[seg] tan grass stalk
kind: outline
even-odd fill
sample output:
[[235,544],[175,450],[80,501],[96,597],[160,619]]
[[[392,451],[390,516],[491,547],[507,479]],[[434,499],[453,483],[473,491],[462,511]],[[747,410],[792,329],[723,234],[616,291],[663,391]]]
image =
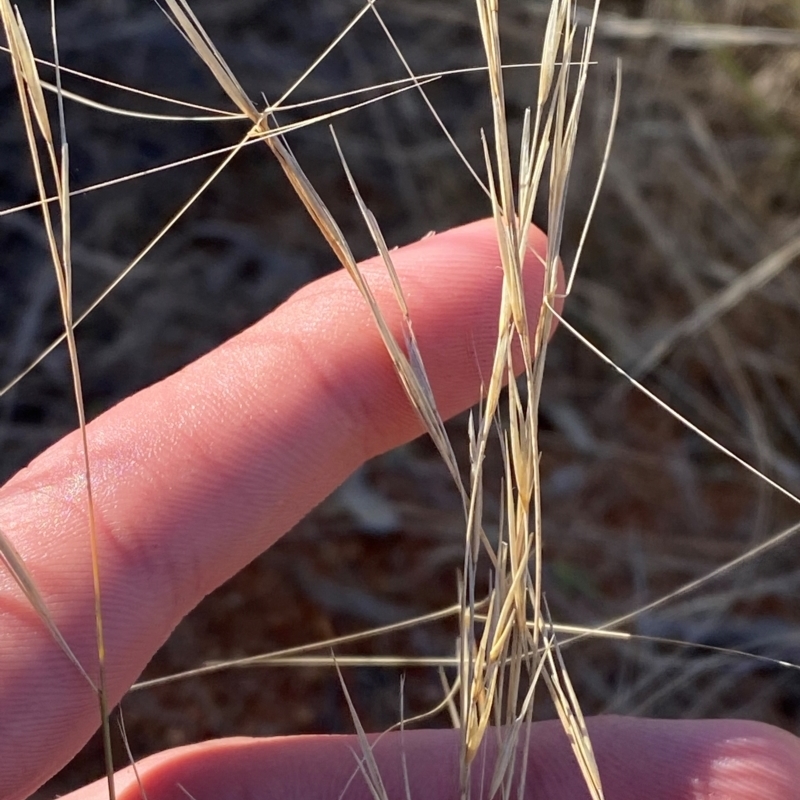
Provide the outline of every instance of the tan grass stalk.
[[[389,656],[307,655],[321,649],[334,650],[348,643],[377,636],[383,629],[371,629],[356,634],[319,641],[289,649],[240,658],[209,662],[202,667],[140,682],[131,687],[131,692],[234,669],[264,668],[329,667],[384,667],[395,668],[424,667],[450,668],[459,666],[459,656]],[[694,642],[667,637],[634,633],[612,629],[692,592],[770,548],[762,548],[757,552],[749,551],[736,559],[736,564],[726,563],[711,575],[707,575],[627,615],[593,627],[554,623],[547,626],[556,634],[564,634],[566,638],[560,639],[559,646],[562,651],[579,640],[596,638],[628,642],[639,641],[737,657],[777,666],[800,670],[800,665],[777,658],[727,647]],[[405,720],[405,725],[436,715],[442,710],[450,709],[457,690],[458,678],[451,687],[443,672],[441,677],[445,700],[429,712]],[[402,624],[406,627],[413,627],[421,623],[423,618],[412,618]],[[460,727],[456,708],[452,707],[454,727]],[[791,526],[787,536],[796,534],[799,526]],[[779,542],[770,541],[771,548],[789,538],[785,535]],[[549,646],[546,636],[542,652]],[[481,615],[476,615],[479,622],[486,621]],[[526,695],[524,703],[531,702],[532,698]],[[527,626],[534,627],[530,620]]]
[[[259,118],[256,124],[237,144],[175,162],[164,167],[145,170],[135,174],[97,184],[72,194],[79,194],[113,185],[145,175],[151,175],[162,170],[221,154],[225,156],[211,173],[180,207],[161,229],[108,285],[72,323],[73,330],[84,321],[155,247],[180,220],[189,209],[226,168],[243,147],[280,136],[283,132],[293,130],[333,118],[357,108],[403,91],[407,91],[411,87],[405,86],[388,93],[361,103],[282,127],[263,130],[263,120]],[[54,340],[22,370],[0,389],[0,398],[12,389],[54,350],[67,339],[66,331]],[[49,196],[44,200],[0,212],[0,216],[38,206],[58,202],[58,196]]]
[[747,551],[717,567],[704,575],[687,583],[675,590],[640,607],[633,611],[597,626],[589,633],[578,633],[568,641],[573,641],[586,636],[620,627],[636,617],[644,615],[700,588],[712,581],[784,543],[800,534],[800,521],[784,529],[758,545],[748,549]]
[[345,681],[337,664],[336,667],[341,687],[355,726],[361,752],[361,758],[354,752],[359,771],[362,775],[372,795],[375,800],[388,800],[389,797],[382,780],[379,768],[373,753],[373,748],[360,721]]
[[[106,655],[103,628],[98,546],[84,403],[77,349],[73,327],[72,296],[72,273],[70,244],[69,161],[62,105],[59,96],[60,146],[56,145],[30,43],[19,12],[13,14],[9,0],[0,0],[0,13],[10,50],[13,70],[40,201],[44,224],[58,286],[59,296],[73,379],[73,385],[82,441],[93,584],[98,676],[96,686],[102,729],[106,773],[110,800],[114,800],[113,764],[105,672]],[[20,573],[21,559],[14,560],[13,549],[6,540],[3,548],[4,560],[16,568],[11,570],[19,582],[21,574],[25,581],[22,585],[28,596],[33,598],[34,606],[51,632],[57,630],[27,573]],[[52,179],[55,183],[60,215],[60,243],[47,199],[45,176],[36,133],[36,129],[44,143]],[[55,28],[55,5],[51,2],[52,31],[58,81],[58,52]],[[59,633],[55,639],[60,645],[65,641]],[[77,661],[67,647],[72,662]]]
[[61,649],[88,683],[93,691],[97,692],[97,687],[71,649],[59,629],[22,558],[8,537],[0,529],[0,558],[51,635]]
[[[398,276],[376,219],[365,205],[334,134],[334,140],[355,199],[391,279],[402,318],[402,337],[396,340],[340,229],[292,154],[282,134],[318,119],[278,128],[271,118],[292,92],[368,10],[376,16],[410,76],[404,88],[417,88],[454,145],[422,88],[427,77],[414,74],[372,1],[368,0],[346,28],[275,104],[260,112],[249,99],[185,0],[165,0],[179,29],[242,113],[212,112],[219,117],[149,115],[160,120],[248,119],[253,126],[217,169],[108,291],[158,242],[242,147],[263,139],[272,150],[294,188],[368,304],[400,380],[445,461],[464,502],[467,536],[459,605],[442,613],[460,615],[461,631],[457,655],[448,659],[369,659],[370,664],[459,665],[459,674],[451,686],[443,676],[445,699],[431,714],[446,708],[462,734],[461,794],[470,794],[470,774],[487,734],[497,737],[498,755],[489,783],[491,796],[509,797],[523,792],[534,698],[540,677],[548,688],[592,798],[602,798],[602,788],[586,726],[562,656],[562,646],[590,635],[668,642],[672,640],[606,631],[691,591],[797,533],[796,525],[712,572],[630,614],[591,630],[554,625],[549,618],[541,587],[542,541],[537,413],[549,333],[556,311],[558,264],[567,191],[594,36],[611,19],[600,17],[598,1],[587,12],[568,0],[533,5],[536,12],[546,11],[545,45],[534,107],[524,114],[518,176],[513,174],[505,108],[498,0],[477,0],[478,21],[486,53],[493,121],[492,136],[482,136],[488,181],[475,178],[489,195],[500,247],[503,289],[495,355],[483,405],[469,423],[471,476],[465,487],[426,374]],[[55,86],[41,82],[23,24],[11,11],[9,0],[0,0],[37,180],[47,236],[59,284],[66,339],[68,343],[83,441],[90,520],[100,675],[98,694],[107,734],[103,686],[104,654],[89,464],[74,328],[107,295],[106,291],[84,315],[74,320],[71,301],[68,153],[65,140],[57,148],[44,101],[44,90],[55,91],[60,107],[64,97],[86,101],[61,89],[57,57]],[[527,254],[529,225],[541,183],[548,179],[548,251],[544,259],[544,304],[532,337],[529,333],[522,266]],[[737,303],[744,293],[774,276],[798,255],[795,239],[676,327],[668,343],[705,325]],[[483,461],[494,433],[498,434],[505,470],[499,543],[491,544],[483,531]],[[216,665],[136,685],[141,688],[234,666],[340,664],[366,663],[360,658],[299,655],[322,646],[318,644]],[[55,640],[94,688],[92,682],[61,636],[20,556],[0,530],[0,555]],[[378,768],[347,688],[341,681],[362,751],[358,767],[375,798],[387,797]],[[565,328],[686,426],[793,500],[799,499],[699,430],[634,381],[564,321]],[[485,602],[476,600],[477,577],[486,559],[492,569],[492,590]],[[44,142],[57,194],[48,198],[35,131]],[[511,354],[516,348],[527,367],[520,385],[515,381]],[[605,170],[619,103],[619,70],[616,96],[600,180]],[[586,28],[577,65],[571,58],[583,24]],[[360,634],[327,642],[338,647],[366,635]],[[59,225],[49,215],[51,202],[59,203]],[[112,113],[142,115],[85,101]],[[577,258],[567,282],[566,295],[572,286]],[[590,204],[589,219],[597,203],[597,189]],[[733,653],[725,648],[698,646],[703,649]],[[580,255],[586,235],[586,226],[577,249]],[[556,634],[572,636],[559,644]],[[105,753],[110,770],[110,742]]]
[[337,651],[344,646],[372,637],[395,632],[455,616],[461,612],[461,604],[455,604],[449,607],[404,621],[374,628],[367,632],[359,632],[328,639],[310,644],[280,650],[273,653],[217,663],[211,663],[199,668],[171,675],[139,682],[133,686],[132,690],[146,689],[189,678],[209,674],[233,667],[241,668],[258,665],[273,658],[291,657],[319,650]]
[[[462,486],[457,466],[426,376],[397,276],[377,222],[364,204],[340,150],[348,181],[376,246],[388,270],[403,317],[403,343],[395,341],[367,283],[359,271],[346,240],[282,138],[267,141],[306,208],[367,301],[402,384],[434,440],[464,498],[467,522],[460,658],[462,753],[462,794],[469,794],[469,770],[490,724],[508,725],[517,719],[517,698],[524,670],[535,675],[540,623],[530,630],[527,624],[529,609],[535,621],[541,619],[541,517],[539,503],[537,409],[550,316],[545,306],[531,342],[523,293],[522,264],[526,256],[530,216],[548,156],[551,163],[550,199],[551,235],[546,264],[545,293],[553,301],[557,285],[557,259],[565,196],[592,41],[591,32],[585,37],[574,103],[568,104],[571,53],[576,30],[569,3],[560,0],[552,5],[534,122],[527,117],[517,209],[506,120],[497,3],[479,0],[477,7],[487,57],[494,126],[494,160],[489,157],[489,143],[484,139],[489,188],[498,234],[504,278],[496,354],[481,414],[471,429],[472,474],[469,492]],[[482,531],[482,464],[500,402],[501,387],[510,383],[509,404],[511,427],[506,435],[507,494],[506,519],[508,537],[494,552]],[[166,0],[175,21],[237,107],[263,132],[269,131],[266,115],[259,115],[184,0]],[[481,635],[477,633],[475,589],[480,548],[485,547],[495,568],[495,583]],[[511,354],[513,343],[518,344],[527,365],[525,402],[515,388]],[[553,698],[564,705],[563,719],[574,720],[577,716],[565,693],[552,690]],[[515,761],[510,754],[518,742],[505,741],[498,764],[507,768]],[[594,764],[590,746],[579,739],[582,764]],[[510,785],[502,769],[492,776],[493,785]],[[564,685],[552,663],[551,687]],[[373,791],[378,791],[373,775],[365,775]],[[524,717],[530,713],[531,703],[526,703]],[[532,559],[536,575],[528,573]]]
[[[450,144],[477,184],[488,194],[488,189],[461,149],[423,88],[426,76],[415,74],[390,30],[373,2],[370,6],[373,13],[388,40],[414,85],[419,91],[421,97]],[[460,72],[464,70],[455,70],[450,73]],[[440,75],[450,74],[446,72]]]
[[[270,104],[270,111],[295,110],[347,98],[366,93],[386,92],[351,105],[292,123],[271,128],[268,133],[250,137],[244,146],[323,122],[413,88],[424,92],[425,85],[445,77],[486,71],[487,67],[465,67],[402,78],[295,103]],[[222,122],[247,120],[246,114],[228,112],[132,88],[62,67],[62,72],[70,72],[109,87],[124,89],[145,97],[198,110],[212,112],[211,116],[183,116],[140,112],[97,102],[83,95],[61,90],[64,98],[113,114],[157,121]],[[69,189],[71,198],[183,166],[219,155],[225,155],[242,145],[237,144],[212,150],[85,186],[78,189]],[[39,207],[42,201],[37,200],[0,209],[0,217]],[[503,70],[536,68],[538,63],[503,64]],[[57,87],[42,81],[41,86],[49,91],[58,92]],[[57,196],[49,194],[45,201],[49,204],[58,202]],[[37,58],[35,63],[53,66],[51,62]],[[448,138],[453,138],[441,122],[442,127]],[[489,193],[475,172],[477,182]]]
[[701,438],[721,453],[741,466],[760,480],[796,504],[800,504],[800,498],[790,490],[765,474],[719,442],[670,406],[618,365],[560,315],[551,304],[550,312],[558,319],[560,324],[588,349],[620,375],[640,392],[651,400],[685,427]]
[[[469,771],[490,725],[495,725],[501,748],[490,784],[506,796],[513,790],[521,731],[528,734],[537,679],[544,676],[593,797],[603,796],[590,743],[551,627],[543,622],[541,584],[542,543],[537,412],[553,301],[557,290],[558,260],[565,201],[581,106],[587,78],[597,4],[590,29],[584,39],[575,88],[571,89],[572,55],[577,29],[570,0],[556,0],[551,4],[535,111],[526,113],[520,155],[520,173],[515,190],[506,118],[497,2],[478,0],[479,21],[487,57],[493,120],[493,149],[483,137],[489,192],[498,235],[504,279],[496,352],[482,410],[470,426],[471,478],[469,489],[464,486],[427,378],[397,274],[379,226],[362,199],[336,140],[351,189],[389,274],[403,319],[403,341],[396,341],[337,224],[296,161],[284,139],[270,123],[270,116],[283,100],[259,113],[184,0],[166,0],[175,23],[235,104],[254,126],[229,157],[248,142],[262,137],[274,153],[298,195],[368,303],[401,382],[442,455],[465,503],[467,542],[461,606],[460,675],[452,688],[461,690],[460,708],[445,698],[462,731],[462,795],[469,794]],[[549,234],[544,286],[546,301],[531,339],[524,299],[522,265],[527,254],[529,225],[536,197],[549,161]],[[508,422],[500,427],[506,474],[504,532],[496,549],[489,543],[482,529],[482,465],[501,402],[501,389],[508,387]],[[375,797],[386,796],[371,751],[345,687],[361,744],[364,776]],[[493,589],[484,615],[474,593],[480,553],[486,552],[493,568]],[[527,365],[523,393],[517,388],[512,363],[512,348],[518,346]],[[66,321],[69,339],[73,326],[71,312]],[[419,89],[422,81],[411,73],[414,86]],[[520,701],[526,674],[529,686]]]
[[[473,454],[470,518],[476,513],[481,492],[481,465],[497,414],[502,386],[508,384],[508,417],[501,434],[506,470],[505,537],[496,554],[493,591],[486,623],[470,663],[471,691],[462,704],[466,730],[462,760],[462,794],[468,793],[468,767],[477,754],[490,721],[508,735],[500,739],[500,756],[491,785],[510,791],[521,720],[529,718],[532,702],[517,703],[524,672],[534,683],[542,673],[573,744],[592,796],[602,796],[588,737],[575,735],[581,728],[581,717],[573,695],[558,688],[566,685],[562,661],[550,658],[540,673],[539,639],[542,628],[541,556],[542,542],[537,414],[551,314],[543,307],[532,340],[528,332],[527,312],[524,303],[522,266],[526,255],[530,219],[545,165],[549,159],[549,233],[544,282],[545,297],[552,303],[557,289],[557,264],[566,195],[591,49],[593,28],[585,36],[573,99],[569,100],[572,50],[576,31],[570,2],[554,2],[550,6],[535,113],[525,113],[517,193],[513,188],[501,64],[498,3],[478,0],[479,21],[488,63],[494,127],[494,159],[487,138],[483,137],[491,200],[500,246],[504,286],[495,359],[487,390],[487,399]],[[512,343],[519,346],[526,364],[524,399],[517,387],[512,366]],[[475,617],[465,599],[465,626],[461,638],[471,642]],[[475,564],[466,564],[467,592],[475,574]],[[527,624],[530,613],[534,625]]]
[[283,137],[273,135],[268,120],[272,107],[265,113],[258,112],[213,44],[185,0],[166,0],[167,5],[181,31],[237,107],[250,118],[259,134],[263,134],[266,142],[274,154],[295,191],[343,267],[348,271],[368,304],[403,385],[421,415],[456,482],[461,483],[452,449],[444,433],[443,422],[435,407],[433,396],[419,354],[408,313],[390,257],[377,225],[358,195],[352,176],[348,172],[348,177],[371,233],[392,279],[397,301],[403,314],[404,326],[404,343],[407,353],[394,338],[368,285],[361,274],[357,263],[343,233],[298,163]]

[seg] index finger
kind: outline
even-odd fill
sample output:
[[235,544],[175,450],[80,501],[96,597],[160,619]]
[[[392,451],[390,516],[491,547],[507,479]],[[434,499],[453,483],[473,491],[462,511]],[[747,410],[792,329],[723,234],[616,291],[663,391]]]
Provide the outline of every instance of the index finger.
[[[347,477],[365,459],[419,435],[422,427],[396,376],[364,302],[347,275],[340,271],[305,288],[265,319],[175,375],[122,402],[88,426],[98,528],[109,692],[115,703],[179,620],[202,598],[264,550]],[[482,376],[489,374],[496,337],[502,275],[493,223],[486,220],[427,239],[393,253],[441,415],[448,417],[478,400]],[[66,762],[97,726],[96,699],[52,641],[7,574],[0,571],[0,641],[4,642],[0,675],[0,797],[22,797]],[[22,554],[67,641],[91,674],[96,652],[81,438],[74,433],[51,448],[0,490],[0,526]],[[364,264],[365,273],[396,334],[400,320],[383,265],[375,261]],[[540,306],[543,280],[540,259],[532,254],[526,276],[526,292],[533,326]],[[533,231],[530,245],[543,253],[544,235]]]

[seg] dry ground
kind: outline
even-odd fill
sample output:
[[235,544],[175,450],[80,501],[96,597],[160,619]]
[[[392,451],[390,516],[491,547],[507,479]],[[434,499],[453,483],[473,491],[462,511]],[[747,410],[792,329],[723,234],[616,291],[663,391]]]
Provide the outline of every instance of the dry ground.
[[[614,153],[568,313],[570,320],[622,366],[636,370],[656,393],[726,445],[796,492],[800,483],[800,285],[791,256],[781,259],[764,287],[744,287],[735,308],[714,313],[718,293],[800,235],[800,5],[792,0],[607,0],[603,8],[598,56],[571,190],[566,243],[574,249],[595,180],[611,108],[614,58],[623,57],[623,100]],[[550,354],[543,409],[548,600],[557,620],[589,625],[633,609],[710,570],[796,520],[797,511],[665,415],[562,331]],[[394,621],[453,602],[462,535],[459,508],[432,448],[423,440],[369,464],[359,478],[189,616],[147,670],[154,677],[216,659],[254,654]],[[91,416],[184,364],[264,314],[302,284],[335,265],[265,148],[249,148],[167,238],[80,329],[85,391]],[[577,644],[566,656],[585,711],[672,716],[742,716],[766,720],[800,733],[800,685],[793,670],[646,642]],[[345,116],[335,123],[351,166],[391,245],[488,214],[487,204],[416,96],[409,93]],[[336,677],[326,668],[240,670],[136,694],[123,704],[135,755],[213,735],[349,731],[350,721]],[[634,632],[736,648],[800,663],[800,562],[791,543],[629,626]],[[59,0],[62,58],[65,65],[150,91],[219,106],[223,101],[204,69],[154,5],[140,0]],[[276,98],[344,25],[358,3],[239,0],[221,3],[199,0],[193,6],[248,91]],[[75,199],[76,308],[88,302],[159,228],[211,168],[202,162]],[[238,126],[142,122],[72,105],[68,109],[74,186],[82,186],[233,143]],[[0,216],[0,380],[12,376],[60,330],[57,294],[36,212]],[[10,474],[75,424],[67,359],[58,351],[1,401],[2,475]],[[420,73],[483,63],[473,6],[469,1],[382,0],[383,11],[414,69]],[[296,99],[311,99],[403,75],[395,57],[368,17],[301,89]],[[361,255],[371,252],[326,129],[318,125],[290,137],[299,159]],[[481,163],[478,130],[490,122],[486,88],[480,75],[444,79],[429,89],[436,106],[474,163]],[[344,673],[367,728],[384,728],[398,719],[400,671],[359,667]],[[5,209],[33,198],[21,124],[9,112],[0,121],[0,202]],[[444,623],[372,640],[354,653],[436,655],[451,653],[453,627]],[[534,60],[543,25],[539,3],[507,0],[506,61]],[[94,743],[41,794],[48,797],[101,773],[98,743]],[[441,695],[434,670],[415,670],[406,683],[406,714],[430,707]],[[67,87],[105,102],[153,110],[152,103],[73,79]],[[515,121],[532,96],[532,73],[520,69],[509,81]],[[36,3],[20,3],[36,47],[47,48],[47,20]],[[14,104],[10,69],[0,70],[3,109]],[[450,426],[458,443],[463,440],[463,419]]]

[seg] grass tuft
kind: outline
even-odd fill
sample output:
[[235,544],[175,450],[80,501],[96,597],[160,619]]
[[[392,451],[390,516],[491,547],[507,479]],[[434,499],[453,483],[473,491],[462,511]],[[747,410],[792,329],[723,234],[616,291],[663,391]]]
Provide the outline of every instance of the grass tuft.
[[[125,92],[125,101],[104,102],[64,88],[62,77],[101,80],[60,66],[53,15],[54,62],[37,60],[20,14],[0,0],[0,8],[36,186],[36,201],[0,210],[0,218],[34,208],[42,213],[45,241],[56,276],[63,334],[1,389],[6,395],[65,339],[80,427],[85,432],[85,403],[74,332],[205,196],[260,142],[265,142],[316,226],[367,302],[391,360],[452,481],[464,531],[457,603],[436,613],[253,657],[215,662],[136,685],[138,691],[232,668],[335,666],[361,745],[355,773],[378,799],[387,794],[342,669],[353,666],[439,667],[443,700],[394,726],[403,728],[445,713],[461,734],[461,797],[470,797],[477,770],[493,797],[524,792],[530,727],[546,694],[565,731],[591,797],[604,795],[578,696],[592,708],[653,712],[700,674],[690,657],[715,665],[734,655],[749,670],[799,667],[779,646],[761,653],[758,638],[720,644],[689,623],[698,610],[708,626],[731,630],[729,608],[739,606],[767,606],[798,583],[792,574],[733,585],[734,571],[746,566],[756,575],[755,561],[796,536],[797,468],[790,445],[800,442],[788,311],[798,310],[791,267],[800,255],[794,212],[798,193],[781,177],[796,154],[794,101],[756,103],[752,87],[774,84],[775,64],[791,63],[769,50],[796,47],[799,33],[750,3],[686,4],[686,18],[637,18],[628,3],[506,3],[478,0],[474,6],[404,0],[396,5],[410,19],[448,23],[459,35],[432,49],[446,55],[474,34],[486,65],[424,72],[393,31],[391,12],[370,0],[338,28],[320,54],[269,94],[278,100],[256,105],[200,21],[214,9],[194,11],[186,0],[164,0],[167,15],[237,110],[225,110],[103,80],[103,91]],[[405,103],[416,92],[433,119],[407,118],[442,132],[478,199],[494,217],[504,284],[495,355],[482,403],[469,419],[466,445],[452,439],[436,405],[387,239],[379,225],[386,203],[353,163],[374,167],[369,142],[350,127],[349,114],[378,101]],[[212,156],[222,160],[95,299],[74,309],[71,198]],[[235,143],[72,190],[64,103],[127,122],[250,125]],[[110,795],[113,769],[103,673],[105,657],[89,451],[84,433],[85,476],[96,604],[98,672],[80,663],[61,634],[32,576],[10,540],[0,530],[0,558],[57,644],[98,694]],[[321,78],[319,66],[348,44],[346,38],[371,21],[379,30],[407,77],[309,99],[295,97]],[[590,639],[639,645],[652,669],[620,701],[615,682],[599,700],[590,692],[606,678],[574,660],[567,673],[567,650]],[[343,648],[450,619],[458,626],[458,639],[449,657],[341,655]],[[353,212],[324,200],[319,170],[302,167],[286,136],[308,135],[335,119],[331,134],[353,202]],[[457,131],[439,93],[444,81],[482,73],[487,77],[492,121]],[[395,339],[355,257],[366,242],[379,253],[391,280],[404,325]],[[541,314],[533,331],[524,301],[529,228],[534,218],[548,229]],[[735,536],[723,513],[711,535],[715,491],[742,494],[733,465],[753,480],[756,516],[741,515]],[[556,368],[580,389],[549,388],[544,379],[549,330],[557,319],[574,343],[559,346]],[[538,78],[525,84],[507,54],[522,46],[529,61],[531,21],[543,32]],[[678,489],[642,522],[639,497],[666,474]],[[613,255],[578,281],[576,268],[584,252],[597,254],[610,229]],[[592,70],[614,90],[584,113]],[[677,425],[664,435],[639,404],[643,397]],[[672,570],[668,581],[655,573],[640,551],[644,541]],[[341,102],[352,103],[281,125],[276,116]],[[644,418],[646,447],[621,435],[620,445],[609,445],[610,434],[635,429]],[[670,550],[686,528],[689,567]],[[554,623],[576,606],[582,607],[587,624]],[[546,535],[558,525],[565,534],[544,560]],[[484,776],[487,736],[498,752],[491,774]],[[601,164],[597,182],[582,181],[589,158]],[[556,488],[574,482],[564,518]],[[756,24],[734,24],[734,6],[745,8]],[[695,76],[706,69],[717,83],[701,92]],[[768,167],[775,172],[750,193],[753,174]],[[558,284],[560,254],[570,254],[565,286]],[[405,153],[405,132],[398,123],[392,152]],[[648,95],[641,87],[655,74],[664,91]],[[599,620],[592,596],[612,595]],[[348,232],[357,215],[366,224],[363,238]],[[49,94],[58,102],[58,126],[48,111]],[[694,651],[675,668],[674,649]],[[713,684],[724,708],[726,679]],[[713,559],[699,559],[698,548],[715,547]],[[570,186],[584,211],[571,211]],[[720,107],[743,108],[740,120]],[[704,458],[713,466],[704,473],[695,464]],[[608,395],[625,411],[609,411]],[[605,224],[589,229],[595,213]],[[462,200],[465,183],[450,195]],[[631,484],[630,470],[645,476]]]

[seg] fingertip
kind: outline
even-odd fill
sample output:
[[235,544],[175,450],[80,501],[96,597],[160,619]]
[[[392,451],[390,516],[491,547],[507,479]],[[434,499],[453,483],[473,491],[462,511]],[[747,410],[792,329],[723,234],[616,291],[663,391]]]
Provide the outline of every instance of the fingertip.
[[[254,326],[171,377],[124,401],[92,422],[87,430],[92,466],[94,509],[104,584],[104,628],[110,657],[108,675],[111,696],[121,696],[177,623],[199,600],[263,551],[342,482],[366,458],[410,440],[422,432],[422,423],[406,397],[365,303],[350,277],[342,270],[305,289]],[[441,417],[448,418],[476,402],[492,370],[503,277],[495,223],[484,220],[433,236],[392,252]],[[80,436],[72,435],[54,446],[0,491],[0,525],[16,544],[48,601],[58,596],[56,621],[81,659],[95,658],[94,605],[84,499],[85,469]],[[2,715],[27,759],[7,758],[12,746],[0,738],[0,786],[22,793],[64,764],[94,728],[96,709],[92,697],[52,691],[72,668],[45,632],[7,616],[0,631],[24,643],[3,664],[8,680],[33,687],[6,700]],[[524,288],[532,325],[536,324],[543,292],[544,233],[532,228]],[[403,342],[402,320],[384,263],[374,258],[363,269],[397,339]],[[66,739],[57,735],[63,719],[70,718],[74,736]]]
[[[497,324],[502,298],[503,271],[495,221],[484,219],[425,238],[391,252],[425,368],[441,418],[448,419],[478,401],[491,373],[498,332]],[[332,393],[333,405],[345,410],[352,436],[347,445],[352,456],[358,449],[360,462],[423,433],[421,421],[404,392],[362,295],[346,272],[339,271],[300,290],[271,317],[271,328],[290,333],[298,341],[316,341],[315,349],[305,351],[306,367],[317,372]],[[523,283],[531,333],[535,329],[542,306],[547,238],[541,230],[531,225]],[[374,257],[359,266],[396,341],[403,342],[402,317],[383,258]]]
[[638,800],[645,788],[647,797],[653,800],[796,800],[800,797],[797,777],[800,773],[800,740],[783,730],[758,722],[735,720],[653,720],[616,717],[601,717],[590,721],[589,727],[608,796],[621,800]]

